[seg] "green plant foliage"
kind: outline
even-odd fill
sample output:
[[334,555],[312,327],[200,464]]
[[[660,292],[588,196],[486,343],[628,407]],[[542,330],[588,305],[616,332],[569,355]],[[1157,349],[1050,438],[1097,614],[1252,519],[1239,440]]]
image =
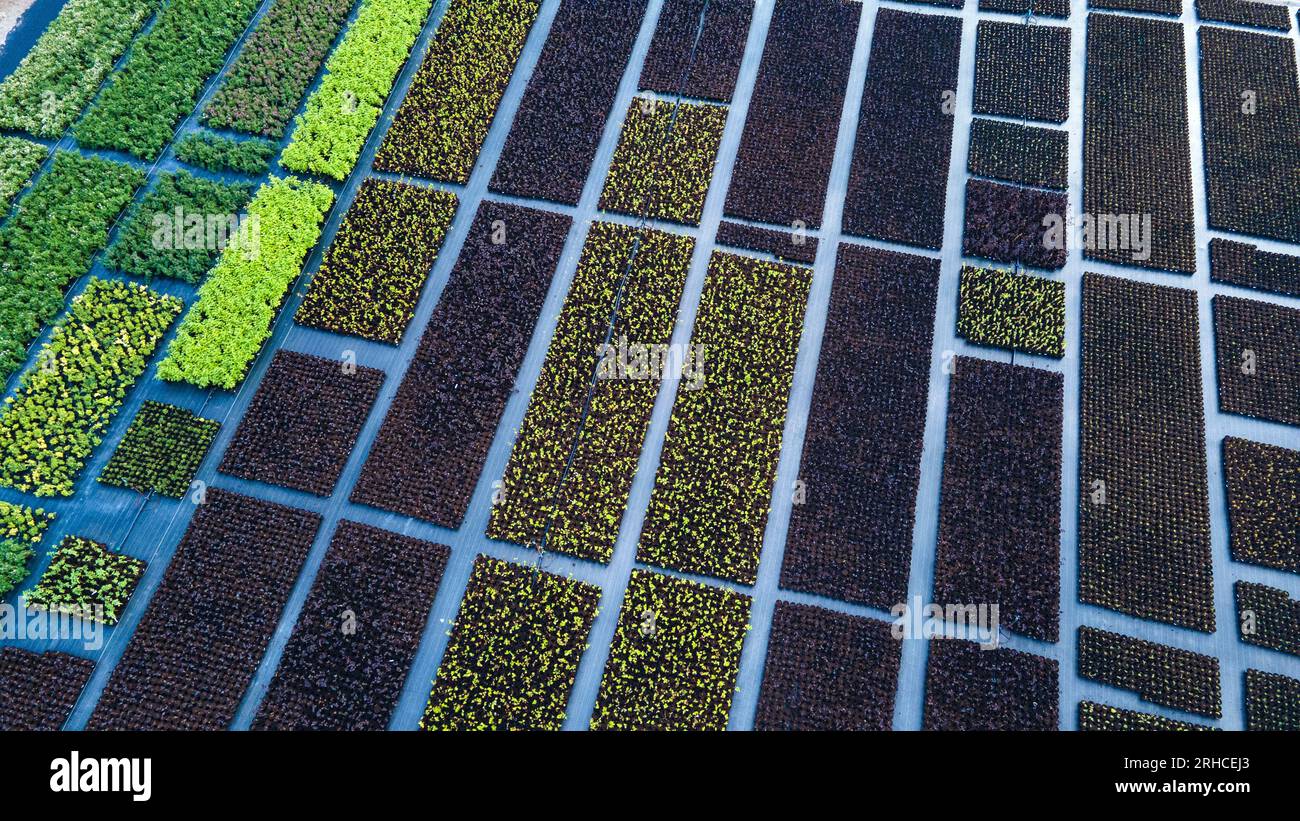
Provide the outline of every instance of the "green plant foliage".
[[433,687],[421,727],[427,730],[479,731],[488,730],[559,730],[565,718],[567,702],[597,609],[601,590],[595,586],[481,555],[476,562]]
[[600,201],[600,207],[604,210],[695,225],[699,223],[727,117],[727,107],[687,103],[671,104],[643,97],[633,101],[628,111]]
[[0,127],[52,138],[61,135],[91,99],[120,56],[162,0],[70,0],[13,72],[0,86]]
[[352,171],[370,132],[378,120],[381,110],[397,76],[420,32],[431,7],[432,0],[364,0],[357,17],[326,64],[327,74],[307,101],[305,113],[296,117],[292,140],[282,154],[281,164],[292,171],[309,172],[342,180]]
[[398,345],[413,316],[423,285],[431,271],[457,209],[458,199],[454,194],[420,186],[371,178],[365,181],[347,213],[295,318],[299,324]]
[[203,179],[183,170],[173,174],[160,174],[155,186],[133,210],[126,224],[105,256],[106,266],[140,277],[169,277],[192,283],[197,282],[210,267],[227,244],[238,240],[238,216],[252,195],[252,184],[234,185]]
[[238,140],[204,131],[196,131],[185,135],[175,143],[175,155],[178,160],[187,164],[215,172],[232,171],[254,176],[260,176],[267,173],[277,148],[273,143],[260,139],[250,139]]
[[127,165],[68,152],[58,152],[50,168],[18,203],[17,210],[0,229],[0,380],[4,380],[26,360],[27,347],[62,309],[64,292],[74,280],[86,273],[96,252],[106,246],[110,225],[128,204],[145,178],[144,173]]
[[171,140],[178,123],[192,110],[205,82],[222,67],[225,55],[243,31],[259,4],[258,0],[171,0],[160,12],[152,29],[132,45],[130,56],[108,86],[72,131],[82,147],[122,150],[148,160],[155,159]]
[[374,166],[377,170],[408,174],[465,184],[468,180],[540,7],[540,0],[452,0],[439,24],[434,39],[376,156]]
[[23,583],[30,574],[28,568],[29,561],[34,556],[34,552],[27,543],[12,539],[0,539],[0,599]]
[[199,468],[221,428],[220,422],[198,416],[183,408],[149,400],[145,402],[98,479],[102,483],[175,498],[182,498],[190,487]]
[[707,354],[705,385],[695,390],[679,390],[669,424],[660,465],[640,541],[637,558],[646,563],[753,584],[766,525],[811,276],[809,269],[716,252],[711,261],[691,342]]
[[49,149],[44,146],[19,137],[7,136],[0,136],[0,212],[7,211],[12,200],[29,182],[49,154]]
[[629,581],[590,726],[598,730],[722,730],[726,728],[752,601],[745,595],[635,568]]
[[973,343],[1017,350],[1060,358],[1064,356],[1065,318],[1065,287],[1063,282],[1005,270],[964,267],[961,276],[957,334]]
[[[691,238],[608,223],[597,223],[592,227],[505,474],[500,503],[493,506],[487,533],[491,537],[526,545],[539,544],[545,534],[547,549],[605,562],[610,560],[643,443],[664,372],[654,372],[649,356],[655,345],[668,348],[694,247]],[[645,374],[604,367],[612,360],[625,357],[629,366],[639,367],[634,351],[644,352]],[[617,303],[620,316],[611,335],[608,323]],[[602,349],[608,335],[612,349]],[[617,294],[626,276],[621,300]]]
[[[116,624],[124,607],[134,591],[146,566],[144,561],[110,551],[105,545],[75,536],[67,536],[53,553],[51,563],[35,587],[23,597],[26,607],[78,615],[111,625]],[[102,617],[95,611],[102,607]]]
[[99,443],[129,389],[146,368],[149,358],[184,305],[180,299],[157,294],[140,285],[92,278],[84,293],[77,297],[38,356],[36,364],[23,375],[15,396],[7,398],[0,416],[0,484],[39,496],[72,495],[75,477]]
[[231,390],[243,380],[270,331],[275,314],[319,237],[321,225],[333,201],[333,192],[326,186],[295,179],[273,177],[261,187],[247,208],[248,217],[256,222],[256,244],[238,243],[227,247],[205,283],[200,287],[196,304],[182,322],[157,373],[160,379],[189,383],[201,388],[218,387]]
[[0,539],[23,541],[33,543],[38,543],[56,516],[39,508],[33,509],[0,501]]

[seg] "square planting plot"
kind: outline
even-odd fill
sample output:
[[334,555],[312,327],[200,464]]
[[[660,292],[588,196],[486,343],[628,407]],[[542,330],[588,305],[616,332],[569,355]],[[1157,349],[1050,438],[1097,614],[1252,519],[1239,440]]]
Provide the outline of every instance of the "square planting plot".
[[732,222],[721,222],[716,233],[716,244],[763,253],[771,254],[779,260],[810,265],[815,262],[819,241],[814,237],[808,237],[805,231],[784,231]]
[[973,343],[1059,358],[1064,356],[1065,328],[1065,282],[997,269],[987,269],[964,266],[961,273],[957,335]]
[[699,223],[727,117],[726,107],[681,102],[675,105],[650,98],[638,98],[630,105],[599,204],[602,209],[635,216],[692,225]]
[[480,207],[456,263],[376,438],[352,495],[352,500],[454,528],[461,524],[529,344],[571,224],[568,217],[508,204],[484,202]]
[[1248,669],[1246,673],[1246,707],[1247,729],[1253,731],[1300,732],[1300,680],[1277,674]]
[[1054,660],[1007,648],[986,650],[976,643],[962,640],[940,639],[929,641],[929,658],[925,686],[924,729],[946,731],[1053,731],[1058,729],[1058,663]]
[[1079,600],[1133,615],[1207,632],[1215,630],[1204,412],[1195,292],[1093,274],[1084,274],[1079,497]]
[[[1300,243],[1300,128],[1300,89],[1297,78],[1296,55],[1292,38],[1206,26],[1200,28],[1202,117],[1209,227]],[[1285,16],[1283,7],[1274,7]]]
[[640,30],[647,0],[566,0],[560,6],[515,117],[490,184],[492,191],[525,197],[540,198],[573,205],[578,202],[613,105],[623,73]]
[[1047,269],[1062,269],[1066,263],[1067,245],[1065,222],[1069,213],[1067,194],[973,179],[967,181],[966,192],[963,255]]
[[1079,717],[1078,730],[1083,731],[1113,731],[1118,732],[1151,731],[1165,732],[1176,731],[1212,731],[1218,728],[1170,719],[1162,716],[1135,711],[1087,701],[1079,703]]
[[173,498],[181,498],[189,491],[194,478],[221,428],[220,422],[197,416],[186,409],[146,399],[97,481],[104,484],[132,489],[141,493],[154,493]]
[[1023,119],[1063,123],[1069,114],[1070,30],[1064,27],[982,20],[978,26],[976,46],[974,112]]
[[1290,21],[1287,7],[1273,2],[1253,2],[1249,0],[1194,0],[1198,19],[1209,21],[1233,23],[1241,25],[1272,29],[1284,32],[1290,32]]
[[1213,297],[1219,406],[1224,411],[1292,425],[1300,424],[1300,309],[1222,295]]
[[568,700],[597,610],[601,592],[596,586],[542,572],[538,569],[480,556],[475,565],[436,677],[421,727],[427,730],[559,730],[564,722]]
[[331,244],[294,319],[299,324],[398,346],[414,314],[425,282],[434,265],[459,203],[455,194],[399,182],[371,178],[364,181]]
[[51,563],[34,589],[23,596],[26,607],[58,613],[64,613],[110,625],[116,624],[146,567],[143,561],[110,551],[105,545],[75,536],[67,536],[52,555]]
[[973,175],[987,177],[1032,186],[1065,190],[1068,182],[1068,131],[1045,128],[980,118],[972,120],[968,171]]
[[321,523],[320,516],[211,488],[204,504],[199,506],[159,586],[105,688],[88,723],[88,730],[220,730],[228,727],[270,641]]
[[1062,18],[1068,18],[1070,14],[1070,0],[979,0],[978,7],[980,11],[1002,12],[1017,14],[1024,14],[1032,10],[1034,16]]
[[751,604],[749,596],[634,568],[623,602],[590,726],[598,730],[724,730],[727,726]]
[[862,8],[860,4],[829,0],[776,0],[725,204],[726,215],[778,225],[817,227],[821,221],[848,77]]
[[939,260],[846,244],[842,245],[832,284],[829,310],[799,469],[805,497],[792,508],[780,586],[887,609],[906,598],[927,403],[932,340],[940,265]]
[[1250,244],[1217,238],[1210,240],[1211,268],[1211,280],[1258,290],[1271,291],[1291,296],[1300,296],[1300,256],[1263,251]]
[[350,730],[379,731],[386,730],[417,650],[450,553],[448,547],[341,520],[253,724],[256,730]]
[[717,252],[713,253],[690,344],[708,360],[701,380],[680,382],[637,552],[640,561],[688,572],[754,584],[770,506],[786,416],[787,406],[811,279],[811,270]]
[[673,95],[726,102],[731,98],[744,54],[755,0],[665,0],[640,79],[640,88]]
[[2,647],[0,651],[0,692],[5,696],[0,701],[0,732],[54,732],[61,729],[69,717],[95,666],[93,661],[58,652],[35,653],[16,647]]
[[933,601],[969,605],[999,605],[1001,623],[1013,632],[1054,643],[1058,638],[1060,595],[1060,505],[1062,426],[1064,378],[1059,373],[962,357],[955,359],[949,399]]
[[962,21],[954,17],[910,13],[882,7],[877,16],[845,201],[844,232],[936,249],[942,244],[944,210],[954,124],[949,102],[957,86]]
[[[1117,226],[1114,233],[1094,228],[1094,242],[1083,251],[1086,257],[1120,264],[1188,273],[1195,272],[1195,241],[1183,28],[1180,23],[1109,14],[1090,14],[1088,19],[1084,116],[1083,213],[1099,224],[1103,218]],[[1118,229],[1129,227],[1127,239]]]
[[1293,600],[1286,591],[1263,585],[1238,580],[1234,585],[1238,615],[1238,622],[1242,641],[1300,656],[1300,601]]
[[1222,716],[1219,662],[1217,658],[1085,626],[1079,628],[1078,645],[1079,677],[1137,693],[1144,701],[1213,718]]
[[[668,348],[694,246],[692,238],[598,222],[591,229],[502,481],[501,500],[493,506],[487,536],[524,545],[544,545],[547,549],[601,562],[609,562],[661,383],[677,371]],[[683,355],[681,372],[686,385],[695,385],[696,361]],[[618,315],[611,331],[610,320],[617,306]]]
[[278,351],[250,404],[220,466],[221,472],[247,479],[283,486],[322,496],[331,495],[384,381],[385,372],[285,350]]
[[1288,449],[1227,436],[1223,442],[1223,462],[1230,526],[1232,556],[1237,561],[1300,573],[1300,470],[1300,450]]
[[467,183],[541,7],[540,0],[455,0],[449,3],[421,65],[374,159],[375,170],[409,174],[462,184]]
[[888,730],[892,728],[895,693],[901,659],[901,641],[892,637],[889,623],[842,614],[814,606],[776,602],[755,723],[755,730],[800,730],[821,731]]
[[1172,16],[1181,16],[1183,0],[1087,0],[1090,8],[1144,12]]

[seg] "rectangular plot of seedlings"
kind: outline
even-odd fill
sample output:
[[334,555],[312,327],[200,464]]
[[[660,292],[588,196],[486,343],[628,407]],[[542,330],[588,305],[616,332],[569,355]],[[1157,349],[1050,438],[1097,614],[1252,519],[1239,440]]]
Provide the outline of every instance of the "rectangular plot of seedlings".
[[1180,16],[1182,11],[1182,0],[1088,0],[1089,8],[1143,12],[1173,16]]
[[641,74],[639,87],[673,95],[726,102],[731,98],[744,54],[755,0],[674,0],[666,0]]
[[1292,599],[1286,591],[1263,585],[1238,580],[1234,587],[1237,606],[1240,635],[1243,642],[1257,645],[1300,656],[1300,601]]
[[1079,674],[1082,678],[1135,692],[1145,701],[1214,718],[1222,716],[1219,662],[1217,658],[1085,626],[1079,629],[1078,654]]
[[324,258],[294,319],[299,324],[395,345],[400,344],[457,209],[458,199],[455,194],[405,183],[368,178],[362,184]]
[[1082,700],[1079,705],[1079,717],[1078,730],[1083,731],[1108,731],[1119,732],[1152,731],[1166,732],[1173,731],[1213,731],[1215,728],[1204,725],[1170,719],[1162,716],[1135,711]]
[[1197,308],[1194,292],[1086,273],[1083,284],[1080,495],[1079,504],[1080,600],[1137,616],[1213,633],[1215,624],[1209,527],[1209,505]]
[[572,204],[578,202],[645,13],[646,0],[566,0],[559,8],[537,64],[522,99],[490,184],[493,191]]
[[650,98],[637,98],[630,105],[599,203],[601,209],[637,216],[692,225],[699,224],[727,117],[727,108],[719,106],[687,103],[669,104]]
[[776,0],[759,70],[726,201],[725,214],[778,225],[820,226],[851,61],[862,10],[861,5],[833,0]]
[[383,371],[285,350],[277,352],[246,412],[220,466],[221,472],[247,479],[283,486],[322,496],[331,495],[386,376]]
[[1242,287],[1275,292],[1291,296],[1300,296],[1300,257],[1279,253],[1263,251],[1251,244],[1217,238],[1210,240],[1211,280]]
[[1250,0],[1195,0],[1195,9],[1199,20],[1233,23],[1241,25],[1272,29],[1284,32],[1290,32],[1290,19],[1287,6],[1270,2],[1254,2]]
[[978,26],[976,48],[974,113],[1062,123],[1068,118],[1069,100],[1070,30],[1064,27],[982,20]]
[[1026,367],[962,357],[956,359],[949,397],[934,594],[934,602],[999,605],[1001,623],[1014,632],[1053,643],[1058,639],[1060,596],[1060,502],[1064,375]]
[[1070,14],[1070,0],[979,0],[978,9],[982,11],[990,11],[1023,14],[1031,10],[1035,16],[1063,18],[1068,18]]
[[1234,560],[1300,574],[1300,543],[1296,536],[1300,528],[1300,450],[1282,448],[1227,436],[1223,442],[1223,462],[1231,536],[1230,544]]
[[421,728],[427,730],[559,730],[565,718],[568,699],[597,609],[601,591],[593,585],[480,555],[476,562],[433,685]]
[[570,218],[509,204],[484,202],[480,207],[453,270],[379,432],[351,496],[351,500],[454,528],[461,524],[529,344],[570,227]]
[[929,641],[929,657],[925,686],[924,729],[943,731],[1055,731],[1059,725],[1058,664],[1055,660],[1008,648],[986,649],[971,641],[947,639]]
[[86,727],[92,730],[220,730],[228,727],[270,641],[320,525],[320,516],[212,488],[198,509],[142,619],[111,676]]
[[884,8],[878,12],[845,202],[844,229],[847,233],[938,249],[942,243],[943,221],[953,129],[952,108],[957,81],[962,24],[958,18],[905,12]]
[[976,117],[972,122],[968,170],[971,174],[1032,186],[1064,190],[1068,183],[1068,131],[1044,128]]
[[[1146,242],[1116,241],[1107,231],[1105,242],[1097,238],[1084,252],[1086,257],[1120,264],[1190,273],[1196,270],[1184,39],[1180,23],[1109,14],[1090,14],[1088,20],[1084,117],[1083,214],[1095,222],[1104,219],[1140,224]],[[1143,224],[1150,217],[1149,231]]]
[[13,646],[0,648],[0,690],[5,696],[0,702],[0,732],[53,732],[61,729],[69,717],[95,666],[93,661],[58,652],[35,653]]
[[220,430],[221,423],[198,416],[183,408],[146,399],[110,460],[98,478],[100,483],[132,489],[141,493],[155,493],[173,498],[181,498],[188,492],[201,464]]
[[646,563],[753,584],[770,506],[811,275],[810,269],[715,252],[711,261],[690,345],[708,360],[698,383],[684,382],[679,387],[638,548],[638,558]]
[[65,613],[111,625],[116,624],[147,565],[143,561],[110,551],[106,545],[74,536],[66,536],[52,555],[51,562],[36,586],[22,598],[26,607],[57,613]]
[[340,522],[252,727],[258,730],[347,730],[381,731],[387,728],[423,634],[430,610],[450,554],[450,548],[345,520]]
[[1253,731],[1300,732],[1300,680],[1277,674],[1248,669],[1246,673],[1246,701],[1247,729]]
[[973,343],[1004,348],[1060,358],[1064,356],[1065,328],[1065,282],[1010,271],[964,266],[961,273],[957,335]]
[[995,183],[971,178],[966,185],[963,255],[1054,270],[1064,268],[1067,256],[1066,219],[1069,213],[1067,193]]
[[[1291,38],[1207,26],[1200,28],[1202,125],[1210,227],[1300,243],[1300,128],[1300,93],[1295,50]],[[1275,7],[1285,16],[1286,9]]]
[[1220,295],[1213,298],[1219,403],[1221,410],[1287,424],[1300,426],[1300,310],[1264,302]]
[[805,236],[804,232],[774,230],[740,223],[724,221],[720,223],[716,235],[717,244],[770,254],[783,261],[807,264],[813,264],[817,255],[818,241],[815,237]]
[[623,602],[590,726],[597,730],[724,730],[727,725],[752,600],[747,595],[634,568]]
[[526,545],[544,544],[547,549],[601,562],[610,560],[658,392],[665,378],[681,376],[688,387],[696,384],[696,361],[688,351],[675,353],[669,346],[694,245],[692,238],[608,223],[593,224],[503,479],[501,499],[493,508],[487,536]]
[[799,480],[805,489],[804,497],[792,507],[780,586],[888,609],[906,598],[922,447],[940,264],[938,260],[851,245],[842,245],[832,285],[828,316],[800,464]]
[[891,635],[891,626],[881,621],[847,615],[817,607],[778,601],[773,618],[755,724],[755,730],[859,731],[866,730],[884,731],[891,729],[901,656],[901,641]]

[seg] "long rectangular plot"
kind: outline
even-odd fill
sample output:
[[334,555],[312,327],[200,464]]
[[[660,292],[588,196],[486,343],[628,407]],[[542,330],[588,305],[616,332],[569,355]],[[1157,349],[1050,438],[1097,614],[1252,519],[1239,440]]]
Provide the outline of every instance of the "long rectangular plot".
[[728,215],[779,225],[820,226],[857,29],[862,12],[860,5],[832,0],[776,0],[758,75],[725,206]]
[[818,247],[818,238],[806,236],[805,232],[788,230],[782,231],[734,222],[721,222],[715,235],[717,244],[771,254],[780,260],[812,265],[815,260]]
[[1095,243],[1084,251],[1087,257],[1120,264],[1190,273],[1196,269],[1184,41],[1180,23],[1109,14],[1090,14],[1088,24],[1085,94],[1083,213],[1095,219],[1123,215],[1150,216],[1149,253],[1144,260],[1124,243]]
[[639,32],[647,0],[566,0],[560,7],[525,93],[490,184],[493,191],[572,204],[577,204],[615,99],[622,75]]
[[1137,616],[1213,633],[1215,623],[1209,529],[1209,512],[1204,417],[1196,301],[1194,292],[1092,274],[1084,274],[1079,521],[1080,600]]
[[938,260],[843,244],[835,272],[826,327],[799,471],[807,492],[802,504],[793,505],[780,586],[888,609],[906,598],[923,437],[940,264]]
[[531,339],[571,223],[568,217],[508,204],[485,202],[479,209],[457,261],[376,439],[350,499],[354,501],[455,528],[460,526]]
[[692,0],[665,0],[640,79],[640,88],[673,95],[680,93],[685,97],[728,102],[731,98],[744,54],[755,0]]
[[1212,281],[1300,297],[1300,256],[1264,251],[1253,245],[1215,237],[1210,240],[1211,276]]
[[1217,729],[1203,725],[1170,719],[1162,716],[1125,709],[1083,700],[1079,705],[1079,716],[1078,727],[1079,731],[1096,732],[1102,731],[1119,732],[1150,731],[1166,732],[1175,731],[1211,731]]
[[679,387],[637,553],[639,560],[651,564],[753,584],[756,574],[770,507],[796,358],[811,281],[811,270],[716,252],[710,264],[690,345],[708,361],[699,384],[684,380]]
[[340,522],[253,725],[254,730],[313,730],[381,731],[387,728],[423,634],[429,612],[450,555],[450,548],[345,520]]
[[954,17],[909,13],[883,8],[878,12],[845,202],[843,227],[846,233],[937,249],[941,246],[954,119],[945,96],[956,92],[962,21]]
[[1251,0],[1195,0],[1195,7],[1198,19],[1210,21],[1225,22],[1270,29],[1286,32],[1290,32],[1290,16],[1285,5],[1272,2],[1255,2]]
[[228,727],[269,643],[322,520],[317,515],[211,488],[199,507],[143,617],[115,669],[86,727],[90,730],[220,730]]
[[[502,498],[493,508],[487,536],[526,545],[545,545],[546,549],[603,562],[609,562],[661,382],[674,370],[669,345],[695,242],[690,237],[608,223],[593,225],[503,479]],[[692,385],[694,377],[683,368],[684,384]],[[685,366],[694,364],[689,353],[681,360]]]
[[1088,0],[1089,8],[1129,11],[1135,11],[1172,16],[1177,16],[1181,15],[1183,0]]
[[1212,300],[1215,328],[1217,376],[1220,408],[1224,411],[1291,425],[1300,424],[1300,310],[1270,303],[1217,294]]
[[1209,225],[1214,228],[1268,237],[1289,242],[1300,242],[1300,99],[1295,48],[1291,38],[1205,26],[1199,29],[1202,114]]
[[1169,646],[1085,626],[1079,629],[1078,660],[1080,677],[1123,689],[1135,691],[1145,701],[1214,718],[1222,717],[1222,707],[1219,662],[1216,658]]
[[1011,630],[1040,640],[1056,642],[1059,634],[1060,580],[1060,497],[1064,375],[1031,368],[962,357],[956,360],[950,390],[933,601],[967,605],[998,604],[1002,622]]
[[0,732],[55,732],[63,727],[93,671],[94,661],[57,652],[35,653],[16,647],[2,647],[0,653]]

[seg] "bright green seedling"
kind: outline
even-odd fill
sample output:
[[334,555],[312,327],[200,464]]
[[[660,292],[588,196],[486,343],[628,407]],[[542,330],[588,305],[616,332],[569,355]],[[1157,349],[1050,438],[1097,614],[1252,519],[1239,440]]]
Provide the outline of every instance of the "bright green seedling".
[[112,552],[103,544],[73,536],[67,536],[52,555],[51,563],[34,589],[23,597],[26,607],[76,615],[111,625],[116,624],[124,607],[134,591],[146,566],[144,561]]

